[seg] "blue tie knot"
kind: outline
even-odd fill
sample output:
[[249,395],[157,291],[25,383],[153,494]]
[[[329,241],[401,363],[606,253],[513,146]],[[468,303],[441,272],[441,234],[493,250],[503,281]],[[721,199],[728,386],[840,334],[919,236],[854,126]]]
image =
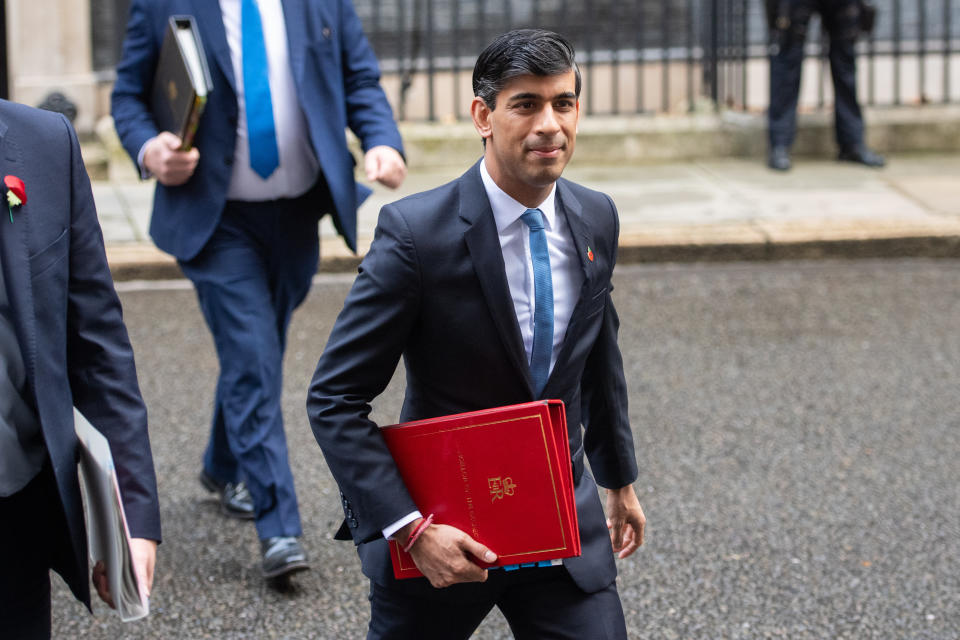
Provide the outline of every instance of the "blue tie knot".
[[543,221],[543,216],[541,210],[535,208],[531,209],[528,209],[522,214],[521,219],[531,230],[536,231],[545,229]]

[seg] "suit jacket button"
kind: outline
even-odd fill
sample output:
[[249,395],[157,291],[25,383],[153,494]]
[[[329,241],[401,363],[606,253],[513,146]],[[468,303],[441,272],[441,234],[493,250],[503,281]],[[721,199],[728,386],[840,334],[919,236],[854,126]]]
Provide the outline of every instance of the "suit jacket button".
[[358,522],[355,518],[351,517],[348,521],[350,527],[353,528],[357,528],[359,524]]
[[231,157],[225,157],[224,160],[224,164],[227,166],[231,166],[233,163],[233,158]]

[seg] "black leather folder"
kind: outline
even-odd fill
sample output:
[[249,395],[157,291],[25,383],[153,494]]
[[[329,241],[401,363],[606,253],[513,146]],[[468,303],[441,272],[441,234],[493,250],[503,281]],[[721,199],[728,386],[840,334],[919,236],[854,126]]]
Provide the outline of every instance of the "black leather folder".
[[158,129],[178,135],[182,141],[181,149],[190,150],[208,96],[213,88],[201,39],[193,16],[185,15],[170,16],[168,26],[160,52],[152,90],[152,110]]

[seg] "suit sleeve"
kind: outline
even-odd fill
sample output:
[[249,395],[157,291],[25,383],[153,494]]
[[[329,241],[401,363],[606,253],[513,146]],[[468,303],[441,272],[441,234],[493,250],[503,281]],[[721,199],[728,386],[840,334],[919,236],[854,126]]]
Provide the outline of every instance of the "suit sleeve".
[[144,143],[159,133],[149,103],[160,47],[152,29],[154,17],[149,14],[151,3],[145,0],[133,0],[120,60],[116,71],[117,75],[111,97],[111,112],[115,126],[123,146],[140,172],[137,162],[138,154]]
[[123,321],[121,308],[107,263],[101,230],[98,222],[90,185],[82,160],[77,139],[70,124],[61,116],[68,137],[71,160],[71,207],[69,273],[67,315],[67,368],[74,405],[102,432],[110,444],[131,536],[160,541],[161,534],[156,481],[147,427],[146,409],[139,390],[132,348]]
[[361,22],[349,0],[341,0],[340,13],[342,24],[341,44],[342,48],[344,87],[348,125],[357,136],[364,151],[379,145],[391,146],[403,155],[402,141],[393,116],[392,110],[380,83],[380,70],[375,54],[363,31]]
[[382,529],[416,509],[381,435],[378,425],[369,419],[372,400],[385,389],[395,371],[420,308],[420,278],[415,246],[410,231],[395,205],[387,205],[381,212],[374,240],[332,331],[309,388],[307,406],[311,427],[342,493],[347,525],[356,544],[382,537]]
[[[586,363],[582,381],[583,422],[586,428],[584,442],[585,451],[598,484],[606,488],[619,488],[636,481],[637,471],[633,439],[628,416],[628,397],[621,354],[618,344],[619,318],[611,297],[612,281],[608,283],[599,333]],[[612,217],[612,241],[607,248],[611,255],[610,276],[615,265],[619,231],[619,223],[614,203],[607,197]]]

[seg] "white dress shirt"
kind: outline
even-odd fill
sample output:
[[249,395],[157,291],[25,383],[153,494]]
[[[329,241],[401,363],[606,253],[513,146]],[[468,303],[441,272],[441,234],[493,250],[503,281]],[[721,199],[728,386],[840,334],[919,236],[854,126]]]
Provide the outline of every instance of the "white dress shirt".
[[[530,250],[530,228],[520,219],[528,207],[516,201],[497,185],[487,171],[484,159],[480,166],[481,177],[494,215],[505,266],[506,275],[528,362],[531,358],[533,342],[535,303],[533,266]],[[538,207],[543,215],[550,262],[554,302],[554,332],[550,371],[556,362],[573,309],[577,302],[584,277],[572,235],[563,215],[558,215],[556,208],[556,185]],[[384,537],[389,539],[398,529],[422,516],[417,510],[382,530]]]
[[319,164],[312,148],[306,118],[300,106],[289,62],[288,43],[281,0],[257,0],[260,12],[269,71],[269,80],[279,155],[279,166],[265,181],[250,167],[243,81],[241,33],[241,0],[219,0],[234,73],[238,105],[237,137],[231,178],[227,196],[231,200],[260,201],[299,196],[309,190],[316,181],[319,173]]
[[[238,107],[236,142],[232,166],[232,172],[227,194],[228,199],[254,202],[296,197],[305,193],[314,185],[319,174],[319,164],[310,143],[307,121],[298,101],[295,84],[289,64],[288,43],[281,0],[256,0],[260,11],[268,67],[269,81],[279,156],[279,167],[265,180],[250,167],[242,62],[241,0],[219,0],[234,75]],[[149,178],[150,174],[143,162],[145,150],[151,139],[140,148],[137,161],[144,179]]]
[[[480,172],[496,223],[509,287],[523,340],[528,363],[532,355],[535,305],[534,277],[530,245],[530,228],[520,219],[527,208],[503,191],[494,181],[486,169],[485,161],[481,161]],[[564,216],[557,214],[555,200],[556,188],[555,183],[548,196],[538,207],[542,211],[549,255],[554,298],[554,322],[553,345],[550,366],[551,373],[555,363],[584,278],[574,242]]]

